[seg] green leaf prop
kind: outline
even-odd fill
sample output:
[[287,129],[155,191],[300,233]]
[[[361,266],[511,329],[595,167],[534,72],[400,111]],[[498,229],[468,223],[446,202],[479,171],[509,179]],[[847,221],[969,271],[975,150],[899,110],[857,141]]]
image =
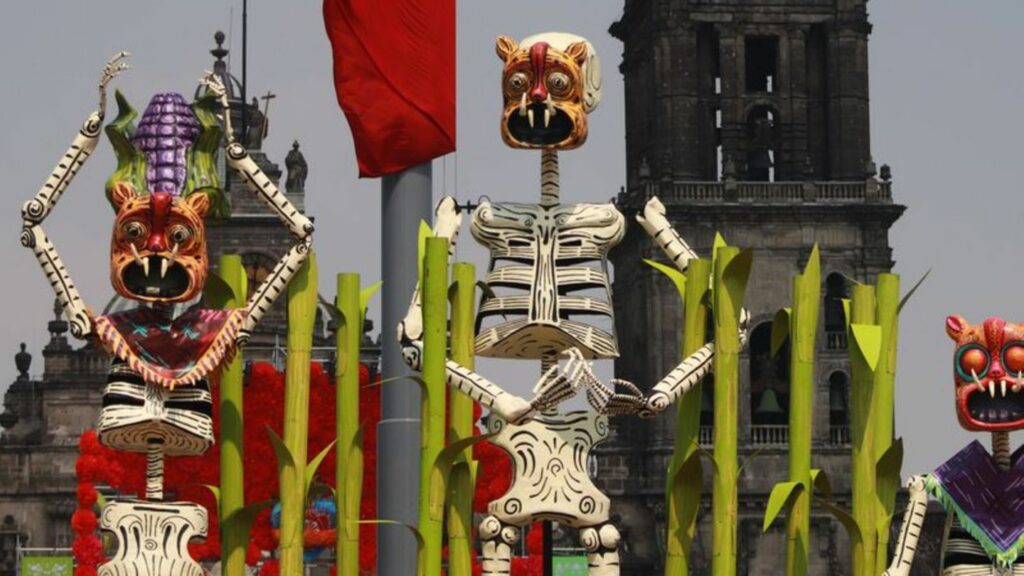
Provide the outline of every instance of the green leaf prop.
[[927,278],[930,274],[932,270],[930,268],[914,285],[905,295],[901,300],[898,306],[898,312],[902,312],[903,309],[913,295],[922,284]]
[[429,496],[429,510],[431,517],[435,520],[442,520],[444,516],[444,507],[450,474],[453,464],[461,452],[477,443],[490,438],[491,434],[481,434],[458,440],[449,444],[442,449],[434,461]]
[[814,489],[821,497],[827,500],[831,499],[833,493],[832,491],[830,479],[825,471],[818,469],[811,469],[811,482]]
[[861,357],[872,372],[877,368],[879,357],[881,353],[882,337],[882,331],[880,326],[876,325],[851,324],[851,330],[855,346]]
[[645,263],[659,271],[669,278],[675,285],[681,297],[684,297],[686,290],[686,277],[684,274],[674,267],[669,266],[651,259],[644,259]]
[[767,532],[771,525],[782,512],[790,509],[796,498],[804,488],[801,483],[789,481],[776,484],[770,494],[766,509],[762,531]]
[[776,312],[771,325],[771,339],[770,356],[775,357],[781,349],[789,337],[792,307],[784,307]]
[[305,491],[308,496],[311,486],[315,478],[317,470],[323,461],[337,442],[335,439],[323,449],[306,465],[304,473],[305,487]]

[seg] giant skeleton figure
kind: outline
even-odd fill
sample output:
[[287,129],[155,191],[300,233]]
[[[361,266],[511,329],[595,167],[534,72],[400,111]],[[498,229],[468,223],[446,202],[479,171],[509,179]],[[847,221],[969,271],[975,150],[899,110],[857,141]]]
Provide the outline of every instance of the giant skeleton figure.
[[[207,377],[248,340],[250,333],[309,254],[313,226],[254,164],[245,148],[233,140],[224,86],[210,73],[202,80],[206,93],[191,106],[178,94],[157,94],[135,127],[136,113],[118,92],[119,116],[105,129],[118,157],[118,167],[107,183],[107,196],[117,212],[111,242],[111,281],[118,296],[140,304],[136,309],[96,316],[86,306],[41,225],[99,141],[105,111],[107,83],[128,67],[121,52],[105,66],[99,84],[100,102],[37,195],[23,206],[22,244],[33,251],[71,323],[72,334],[79,338],[95,337],[113,357],[98,426],[99,441],[112,448],[148,454],[146,499],[109,502],[101,513],[100,528],[113,532],[119,541],[117,555],[99,568],[99,575],[198,576],[204,573],[186,551],[189,540],[207,533],[207,510],[190,502],[162,502],[164,455],[202,455],[214,441],[211,416],[212,402]],[[296,242],[242,309],[216,310],[202,308],[198,301],[209,271],[203,218],[210,212],[223,215],[223,198],[217,182],[216,155],[226,137],[226,161],[292,232]],[[223,107],[223,129],[215,108]]]
[[[542,376],[529,403],[456,362],[447,361],[447,381],[491,411],[488,425],[494,443],[507,452],[514,462],[513,483],[507,494],[489,505],[489,514],[480,525],[484,575],[509,574],[512,547],[520,536],[521,527],[536,520],[553,520],[579,529],[592,576],[611,576],[619,574],[619,531],[609,521],[610,500],[594,486],[585,469],[591,447],[608,437],[608,415],[633,414],[649,417],[662,411],[699,381],[710,370],[713,344],[704,346],[654,386],[648,397],[627,381],[614,380],[618,392],[596,380],[586,360],[617,358],[618,350],[614,333],[592,321],[596,317],[614,324],[606,255],[625,235],[625,218],[613,204],[560,204],[557,152],[582,146],[587,136],[587,115],[597,107],[601,92],[600,68],[594,49],[584,38],[568,34],[550,33],[531,37],[518,44],[507,36],[497,39],[497,52],[504,64],[501,135],[510,148],[542,150],[540,204],[483,202],[471,215],[471,232],[490,252],[490,266],[485,281],[488,286],[505,292],[485,300],[480,306],[475,351],[481,356],[540,360]],[[684,271],[694,254],[666,220],[664,207],[654,198],[637,219],[679,269]],[[418,290],[398,331],[407,363],[418,371],[422,363],[422,317]],[[448,238],[453,246],[463,217],[452,197],[441,200],[435,214],[435,235]],[[559,414],[556,405],[584,387],[593,411]],[[570,360],[560,369],[557,359],[567,356]]]
[[974,441],[929,475],[911,477],[908,485],[910,496],[895,554],[886,576],[907,576],[910,572],[930,494],[948,511],[942,550],[944,576],[1024,576],[1024,558],[1019,557],[1024,543],[1024,447],[1011,453],[1009,432],[1024,429],[1024,324],[1011,324],[995,316],[978,325],[969,325],[962,316],[949,316],[946,321],[946,332],[956,343],[953,366],[956,411],[960,425],[967,430],[992,433],[993,453],[989,453],[980,442]]

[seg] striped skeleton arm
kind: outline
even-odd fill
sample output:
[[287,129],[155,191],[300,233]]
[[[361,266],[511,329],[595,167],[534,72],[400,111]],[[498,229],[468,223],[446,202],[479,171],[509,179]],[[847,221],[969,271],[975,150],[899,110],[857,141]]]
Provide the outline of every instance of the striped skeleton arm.
[[92,324],[87,308],[57,252],[56,248],[42,228],[43,221],[50,215],[60,198],[96,147],[100,137],[106,102],[106,87],[111,80],[129,67],[124,59],[129,55],[125,52],[119,52],[108,61],[102,72],[98,83],[99,97],[99,109],[90,114],[72,143],[34,198],[24,204],[22,210],[22,223],[21,244],[32,250],[56,295],[70,323],[70,330],[75,337],[83,338],[92,332]]
[[698,258],[698,256],[672,226],[666,218],[666,209],[657,197],[652,197],[646,204],[642,213],[637,215],[637,220],[648,234],[657,242],[659,246],[669,259],[680,271],[685,272],[690,260]]
[[292,233],[296,241],[282,257],[260,286],[256,288],[248,302],[246,318],[237,338],[238,345],[244,345],[249,339],[254,328],[283,292],[292,278],[298,271],[308,257],[312,243],[313,225],[310,219],[300,212],[256,164],[245,147],[234,140],[230,122],[229,105],[224,87],[217,75],[210,73],[200,81],[219,98],[224,112],[225,132],[228,143],[226,149],[227,165],[234,170],[246,184],[248,188],[260,198]]
[[912,476],[908,483],[909,499],[901,527],[897,544],[891,565],[885,572],[883,576],[909,576],[924,520],[928,502],[928,497],[925,487],[925,478],[921,476]]

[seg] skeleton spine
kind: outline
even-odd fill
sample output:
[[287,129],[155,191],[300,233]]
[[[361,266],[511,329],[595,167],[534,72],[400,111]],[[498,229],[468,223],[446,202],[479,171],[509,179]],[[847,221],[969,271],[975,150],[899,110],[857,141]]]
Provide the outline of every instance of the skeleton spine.
[[147,500],[151,500],[158,501],[163,499],[164,452],[162,443],[158,441],[151,441],[148,448],[147,457],[146,488],[146,494]]
[[540,204],[544,207],[550,207],[557,206],[560,202],[559,166],[558,161],[558,152],[554,149],[544,149],[542,152],[541,167],[541,199]]

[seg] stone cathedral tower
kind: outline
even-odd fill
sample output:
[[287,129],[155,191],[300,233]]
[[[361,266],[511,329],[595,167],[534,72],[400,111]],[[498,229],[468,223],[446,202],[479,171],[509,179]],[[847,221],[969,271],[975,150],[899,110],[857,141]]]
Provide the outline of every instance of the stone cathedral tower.
[[[626,0],[624,14],[610,32],[625,43],[621,71],[625,78],[627,183],[617,200],[625,213],[636,213],[650,196],[658,196],[667,207],[669,219],[699,254],[708,257],[716,230],[731,244],[756,249],[746,303],[752,315],[751,342],[741,361],[740,460],[747,459],[740,482],[739,575],[784,574],[785,558],[784,528],[760,535],[767,494],[787,476],[788,364],[769,357],[770,323],[776,310],[790,303],[791,277],[801,270],[815,242],[821,247],[824,302],[820,317],[814,423],[814,466],[829,471],[839,500],[848,500],[850,439],[846,411],[849,373],[841,299],[847,295],[847,277],[870,282],[894,266],[887,232],[905,208],[893,203],[890,168],[877,170],[870,151],[868,71],[869,25],[865,0]],[[623,574],[656,574],[664,557],[664,475],[673,446],[674,413],[649,422],[615,418],[615,434],[598,459],[599,476],[616,501],[631,553]],[[675,287],[641,260],[663,256],[635,223],[614,255],[617,327],[621,351],[615,375],[648,387],[677,364],[680,356],[680,308]],[[849,574],[846,534],[836,522],[816,512],[812,520],[811,574]],[[691,574],[706,574],[710,563],[710,483],[707,475]],[[711,448],[713,378],[706,382],[701,442]]]

